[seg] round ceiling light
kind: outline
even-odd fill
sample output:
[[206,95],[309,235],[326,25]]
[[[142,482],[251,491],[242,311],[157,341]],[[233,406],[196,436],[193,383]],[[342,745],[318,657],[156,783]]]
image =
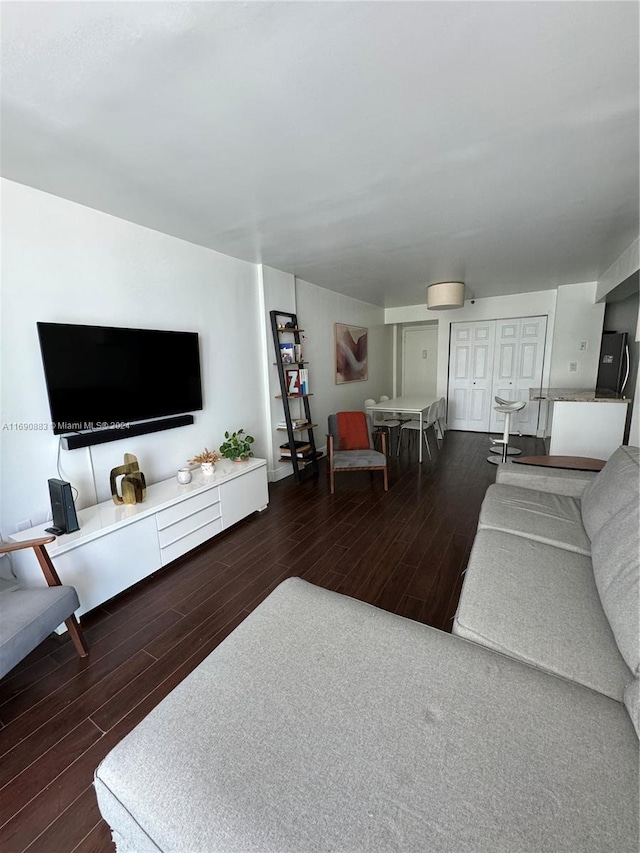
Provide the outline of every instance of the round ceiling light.
[[427,287],[427,308],[431,310],[440,310],[460,308],[464,306],[464,300],[465,286],[463,282],[438,282]]

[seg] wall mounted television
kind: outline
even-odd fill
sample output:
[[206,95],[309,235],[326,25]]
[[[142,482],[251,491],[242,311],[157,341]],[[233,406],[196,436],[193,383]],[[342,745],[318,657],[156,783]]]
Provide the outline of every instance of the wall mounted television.
[[198,333],[192,332],[138,329],[38,322],[37,326],[54,434],[61,434],[85,430],[118,429],[123,424],[202,410],[202,394]]

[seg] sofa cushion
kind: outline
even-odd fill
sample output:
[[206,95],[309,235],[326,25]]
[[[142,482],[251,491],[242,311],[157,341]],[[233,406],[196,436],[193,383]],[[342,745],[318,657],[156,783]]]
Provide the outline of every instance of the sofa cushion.
[[588,485],[592,482],[596,475],[595,473],[520,464],[509,459],[504,463],[497,464],[496,483],[512,485],[548,492],[575,497],[580,497]]
[[624,687],[633,678],[619,651],[600,602],[589,557],[526,538],[494,530],[485,529],[477,531],[453,628],[455,633],[565,678],[578,682],[622,702]]
[[582,494],[581,503],[583,523],[591,541],[605,523],[624,507],[638,494],[639,471],[639,448],[630,446],[620,446]]
[[595,580],[604,611],[609,621],[620,651],[631,670],[637,674],[640,670],[640,520],[639,503],[637,495],[627,506],[601,528],[593,540],[593,565]]
[[375,450],[355,450],[353,451],[335,451],[333,455],[333,469],[348,468],[383,467],[387,465],[387,459],[386,455]]
[[572,497],[508,485],[498,485],[489,486],[482,505],[479,520],[479,527],[502,530],[589,556],[591,549],[591,544],[582,524],[579,499]]
[[291,578],[279,587],[101,763],[95,774],[100,811],[122,840],[122,849],[205,851],[212,853],[392,853],[451,853],[464,850],[503,853],[549,850],[636,852],[637,829],[638,742],[624,707],[602,695],[551,676],[458,638]]
[[624,702],[636,730],[637,735],[640,739],[640,678],[637,677],[625,687],[624,696]]

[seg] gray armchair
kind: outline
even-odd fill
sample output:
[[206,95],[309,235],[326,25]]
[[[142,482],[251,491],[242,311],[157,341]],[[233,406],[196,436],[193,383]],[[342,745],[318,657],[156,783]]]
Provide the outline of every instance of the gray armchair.
[[369,442],[369,447],[355,450],[341,450],[337,414],[330,415],[328,419],[327,450],[330,481],[330,492],[334,494],[335,480],[335,472],[343,472],[369,470],[383,470],[384,490],[388,491],[388,478],[387,437],[386,433],[381,433],[382,452],[375,450],[373,440],[373,431],[371,418],[368,414],[360,413],[366,420]]
[[63,586],[44,546],[56,538],[50,537],[18,543],[0,543],[0,554],[27,548],[33,548],[48,585],[47,587],[16,587],[0,593],[0,677],[4,676],[36,647],[64,621],[78,653],[83,658],[89,654],[85,639],[74,612],[80,605],[75,588],[68,586]]

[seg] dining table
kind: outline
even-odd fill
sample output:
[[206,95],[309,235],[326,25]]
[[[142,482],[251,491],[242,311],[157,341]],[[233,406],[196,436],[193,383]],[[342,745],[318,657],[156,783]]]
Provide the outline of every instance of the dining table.
[[422,465],[423,457],[423,446],[422,437],[423,419],[429,407],[440,398],[434,395],[425,396],[417,395],[407,395],[393,398],[386,401],[367,406],[367,411],[371,412],[394,413],[416,415],[420,426],[419,457],[418,462]]

